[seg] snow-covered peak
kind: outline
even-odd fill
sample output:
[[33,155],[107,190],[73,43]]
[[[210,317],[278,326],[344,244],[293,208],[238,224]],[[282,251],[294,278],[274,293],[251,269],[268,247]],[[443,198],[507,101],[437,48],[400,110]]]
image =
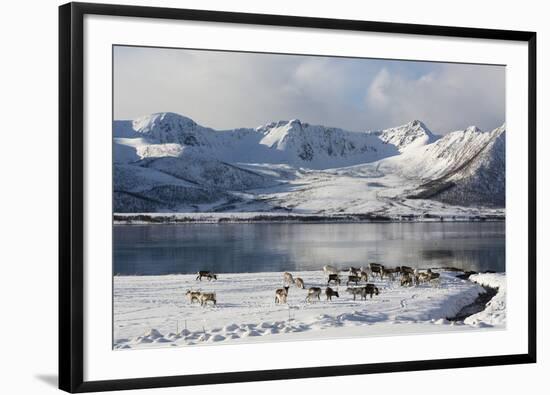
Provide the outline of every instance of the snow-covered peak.
[[469,127],[463,130],[454,131],[444,136],[439,138],[433,143],[409,149],[398,157],[390,158],[384,162],[381,166],[390,167],[402,174],[412,178],[437,178],[456,171],[477,156],[494,140],[505,133],[505,127],[503,126],[487,133],[476,127]]
[[132,122],[132,127],[135,132],[150,138],[159,143],[174,143],[193,146],[196,145],[208,145],[207,137],[206,135],[210,130],[199,125],[191,119],[175,113],[168,112],[164,113],[157,113],[138,118]]
[[274,122],[257,129],[265,135],[259,143],[263,145],[280,150],[284,150],[286,148],[287,144],[291,138],[290,134],[303,131],[302,123],[296,119],[289,121],[284,121]]
[[463,131],[466,133],[481,133],[482,131],[477,126],[473,125],[469,126]]
[[135,119],[132,123],[133,128],[136,132],[143,133],[149,133],[158,127],[169,125],[182,128],[196,127],[197,125],[192,119],[172,112],[166,112],[162,113],[156,113],[148,115]]
[[403,152],[411,148],[417,147],[430,144],[438,139],[438,136],[434,135],[422,121],[414,120],[406,124],[393,128],[386,129],[378,132],[372,133],[376,135],[385,143],[392,144],[401,152]]
[[411,129],[417,130],[421,130],[425,133],[430,135],[434,135],[432,133],[426,125],[425,123],[420,120],[416,119],[415,119],[406,124],[401,126],[402,127],[407,127]]
[[275,122],[256,129],[263,134],[260,144],[273,150],[282,151],[287,159],[288,163],[300,163],[300,166],[312,168],[327,168],[360,163],[366,163],[399,153],[394,146],[386,144],[376,135],[347,131],[343,129],[305,123],[297,119]]
[[[445,171],[439,174],[438,178],[423,184],[420,189],[420,197],[440,200],[447,203],[468,206],[483,205],[505,207],[505,127],[503,126],[484,133],[476,128],[468,128],[461,133],[457,132],[452,134],[460,139],[454,139],[445,151],[440,151],[436,158],[441,164],[445,164]],[[449,154],[452,149],[457,151],[453,154]]]

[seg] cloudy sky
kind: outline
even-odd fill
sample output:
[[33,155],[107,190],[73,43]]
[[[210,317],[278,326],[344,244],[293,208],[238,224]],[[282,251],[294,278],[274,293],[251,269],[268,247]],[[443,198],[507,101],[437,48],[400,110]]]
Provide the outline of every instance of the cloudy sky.
[[221,129],[241,127],[255,127],[272,121],[297,119],[314,124],[339,127],[354,131],[375,130],[399,125],[417,119],[424,121],[432,131],[442,134],[474,125],[485,131],[500,126],[505,120],[505,67],[496,66],[362,59],[242,53],[172,49],[123,47],[117,46],[114,51],[114,119],[132,119],[155,112],[176,112],[191,118],[201,125]]

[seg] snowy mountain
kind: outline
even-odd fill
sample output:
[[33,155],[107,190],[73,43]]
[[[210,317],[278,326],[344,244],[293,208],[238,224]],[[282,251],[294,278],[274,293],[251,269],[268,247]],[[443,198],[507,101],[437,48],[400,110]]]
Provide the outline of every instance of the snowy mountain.
[[394,145],[400,152],[404,152],[411,148],[420,147],[432,143],[440,137],[435,135],[426,127],[426,125],[417,119],[407,124],[394,128],[387,129],[379,132],[371,132],[378,136],[383,142]]
[[461,207],[503,207],[505,199],[505,126],[490,132],[483,132],[474,127],[450,133],[442,137],[434,135],[421,121],[415,120],[404,125],[379,131],[353,132],[331,127],[312,125],[297,120],[273,122],[254,129],[250,128],[215,130],[198,124],[189,118],[173,113],[159,113],[128,121],[115,121],[113,125],[115,212],[253,212],[283,212],[320,214],[341,213],[377,213],[383,215],[402,215],[447,210],[446,205]]
[[388,144],[377,136],[370,133],[357,133],[335,128],[307,124],[296,120],[275,122],[253,129],[247,128],[217,131],[213,129],[200,126],[190,119],[173,113],[160,113],[140,118],[134,121],[115,121],[114,126],[115,151],[122,153],[114,159],[121,162],[128,162],[148,157],[171,156],[181,156],[183,150],[227,162],[236,163],[282,163],[304,168],[319,169],[346,166],[374,161],[390,156],[399,154],[399,150],[392,144]]
[[445,174],[420,186],[420,191],[415,197],[427,199],[435,199],[448,203],[466,206],[477,205],[487,205],[499,207],[504,207],[505,203],[505,127],[503,126],[489,133],[477,133],[477,144],[470,144],[477,149],[472,150],[457,164],[447,170]]
[[298,120],[292,120],[288,122],[284,121],[272,123],[256,129],[265,136],[258,143],[280,153],[279,162],[298,165],[309,168],[321,169],[375,161],[390,156],[399,154],[396,147],[386,143],[377,136],[366,133],[358,133],[346,131],[341,129],[303,123]]

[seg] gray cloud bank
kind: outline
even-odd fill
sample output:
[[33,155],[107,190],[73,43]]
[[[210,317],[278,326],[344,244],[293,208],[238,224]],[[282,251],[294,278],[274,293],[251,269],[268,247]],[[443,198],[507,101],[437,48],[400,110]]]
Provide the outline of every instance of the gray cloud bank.
[[340,127],[356,131],[372,130],[396,126],[414,119],[421,119],[434,131],[441,134],[475,125],[486,131],[498,126],[505,121],[505,67],[497,66],[361,59],[241,53],[150,48],[114,47],[114,91],[115,119],[133,119],[150,113],[169,111],[186,115],[202,125],[220,129],[243,127],[255,127],[272,121],[298,118],[309,123]]

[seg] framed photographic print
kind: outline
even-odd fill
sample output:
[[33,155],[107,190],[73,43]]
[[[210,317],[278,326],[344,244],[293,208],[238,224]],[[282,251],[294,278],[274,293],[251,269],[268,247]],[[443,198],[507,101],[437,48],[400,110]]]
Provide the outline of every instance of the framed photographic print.
[[536,361],[536,219],[535,182],[536,34],[528,32],[114,5],[70,3],[60,7],[59,61],[60,99],[60,298],[60,389],[72,392],[175,386],[524,363]]

